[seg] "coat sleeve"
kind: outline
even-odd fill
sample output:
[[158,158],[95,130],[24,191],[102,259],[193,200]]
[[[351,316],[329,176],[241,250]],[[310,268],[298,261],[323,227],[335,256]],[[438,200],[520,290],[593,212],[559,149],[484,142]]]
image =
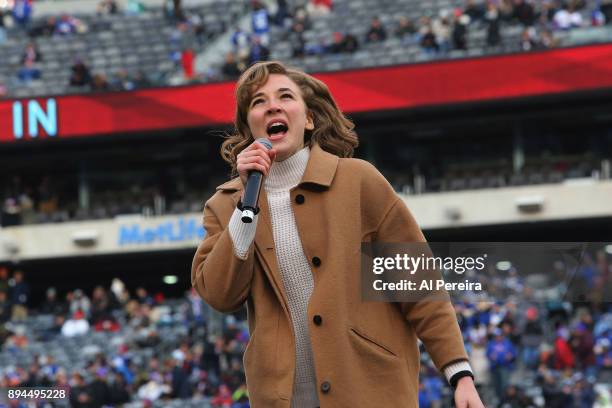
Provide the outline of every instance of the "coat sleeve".
[[205,203],[203,223],[206,234],[204,239],[199,245],[192,262],[191,277],[192,285],[206,302],[215,309],[222,312],[230,312],[239,309],[249,296],[254,267],[254,248],[252,244],[244,260],[236,256],[228,228],[223,228],[219,219],[211,204],[214,198]]
[[[450,364],[468,359],[464,346],[462,335],[459,328],[453,306],[446,296],[441,297],[438,292],[431,298],[425,298],[416,302],[410,302],[398,303],[402,313],[415,331],[418,337],[422,340],[436,367],[441,371]],[[395,201],[383,217],[382,221],[377,229],[376,241],[393,243],[426,242],[425,238],[408,208],[400,198],[395,195]]]

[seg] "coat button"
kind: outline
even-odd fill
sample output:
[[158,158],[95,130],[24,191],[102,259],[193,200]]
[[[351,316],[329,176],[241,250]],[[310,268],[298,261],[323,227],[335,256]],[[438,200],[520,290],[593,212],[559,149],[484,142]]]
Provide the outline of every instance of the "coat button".
[[321,265],[321,259],[315,256],[315,257],[312,258],[312,264],[317,267]]
[[327,393],[329,392],[331,388],[331,384],[327,381],[323,381],[325,382],[322,382],[320,388],[323,393]]
[[298,204],[303,204],[305,200],[304,196],[301,194],[297,194],[295,198],[295,202]]
[[313,317],[313,321],[315,325],[320,326],[322,323],[322,317],[319,315],[314,315]]

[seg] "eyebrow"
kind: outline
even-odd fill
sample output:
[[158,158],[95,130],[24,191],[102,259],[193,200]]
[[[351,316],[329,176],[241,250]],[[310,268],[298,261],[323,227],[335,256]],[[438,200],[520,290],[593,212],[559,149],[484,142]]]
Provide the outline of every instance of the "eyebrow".
[[[283,92],[290,91],[288,92],[294,93],[296,93],[295,92],[288,88],[280,88],[276,91],[278,93]],[[252,101],[257,97],[265,95],[262,93],[264,92],[259,92],[254,95],[253,96],[251,100]]]

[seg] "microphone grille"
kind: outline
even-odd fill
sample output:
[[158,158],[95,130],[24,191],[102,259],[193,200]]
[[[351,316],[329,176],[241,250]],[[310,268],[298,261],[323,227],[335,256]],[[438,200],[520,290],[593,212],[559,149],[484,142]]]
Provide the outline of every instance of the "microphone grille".
[[264,138],[260,138],[256,140],[258,142],[264,146],[269,150],[273,147],[271,142],[268,139]]

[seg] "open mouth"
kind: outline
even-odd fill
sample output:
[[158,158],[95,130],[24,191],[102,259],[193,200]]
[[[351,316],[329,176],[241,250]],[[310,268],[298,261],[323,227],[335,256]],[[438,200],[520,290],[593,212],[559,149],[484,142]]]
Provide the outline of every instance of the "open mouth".
[[267,133],[272,139],[276,137],[277,138],[284,135],[288,131],[288,127],[286,123],[280,121],[276,121],[267,126]]

